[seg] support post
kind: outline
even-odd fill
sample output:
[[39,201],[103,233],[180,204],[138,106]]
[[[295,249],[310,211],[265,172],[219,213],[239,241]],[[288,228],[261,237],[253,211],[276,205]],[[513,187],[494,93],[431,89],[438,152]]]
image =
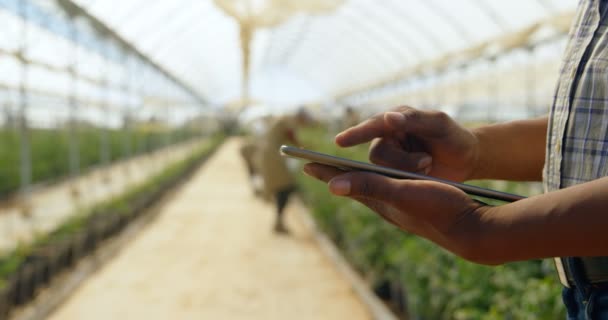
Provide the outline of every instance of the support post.
[[28,77],[29,71],[27,59],[25,59],[28,47],[28,30],[29,26],[26,21],[29,14],[25,1],[19,1],[19,9],[23,15],[24,19],[21,29],[21,41],[18,55],[21,65],[21,71],[19,89],[19,110],[18,127],[20,147],[20,180],[21,210],[23,215],[30,215],[30,210],[29,203],[31,194],[32,172],[31,145],[31,138],[27,116],[29,101],[29,96],[27,88]]
[[523,82],[525,86],[524,90],[525,92],[525,103],[528,117],[533,117],[537,115],[536,106],[536,93],[537,87],[536,80],[536,69],[535,48],[534,46],[530,46],[526,48],[526,53],[530,56],[527,60],[531,62],[524,70],[525,81]]

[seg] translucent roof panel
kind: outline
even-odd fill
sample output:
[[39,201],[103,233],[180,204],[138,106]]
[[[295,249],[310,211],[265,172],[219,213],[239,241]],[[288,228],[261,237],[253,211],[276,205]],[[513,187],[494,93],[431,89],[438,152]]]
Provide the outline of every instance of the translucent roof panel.
[[[342,4],[331,12],[314,14],[298,13],[273,28],[259,27],[255,33],[251,49],[251,95],[255,99],[277,104],[292,104],[329,100],[346,91],[379,81],[399,72],[478,45],[501,36],[517,32],[554,16],[574,11],[576,2],[568,0],[519,0],[503,1],[481,0],[384,0],[344,0]],[[101,20],[154,61],[168,70],[211,101],[221,103],[238,100],[241,94],[242,64],[238,22],[215,5],[214,0],[73,0]],[[260,6],[261,0],[250,0],[252,6]],[[277,4],[279,0],[265,1]],[[293,5],[294,1],[282,0]],[[244,3],[249,0],[233,0]]]

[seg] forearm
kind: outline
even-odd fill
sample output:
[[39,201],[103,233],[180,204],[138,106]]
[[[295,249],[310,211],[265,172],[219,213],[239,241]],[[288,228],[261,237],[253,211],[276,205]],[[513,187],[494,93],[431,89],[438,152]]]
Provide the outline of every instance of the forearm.
[[608,256],[608,177],[600,179],[561,190],[530,198],[506,205],[491,208],[482,211],[476,239],[469,242],[471,259],[483,263],[495,264],[513,261],[564,256]]
[[498,179],[522,181],[540,181],[542,177],[542,170],[545,158],[545,151],[548,117],[510,122],[476,128],[472,130],[479,142],[479,151],[475,167],[471,179]]

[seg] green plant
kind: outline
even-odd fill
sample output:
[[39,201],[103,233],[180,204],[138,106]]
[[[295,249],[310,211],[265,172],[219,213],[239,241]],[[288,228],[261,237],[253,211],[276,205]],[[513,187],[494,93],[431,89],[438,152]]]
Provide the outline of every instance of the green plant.
[[[80,170],[84,171],[92,167],[101,165],[101,155],[103,136],[107,136],[108,141],[109,161],[115,161],[128,157],[156,150],[164,146],[169,142],[173,143],[187,140],[198,135],[194,131],[186,129],[178,129],[168,133],[162,131],[143,128],[127,130],[104,129],[87,127],[77,129],[76,139],[78,148]],[[70,134],[69,130],[29,129],[28,136],[31,151],[32,171],[32,183],[37,183],[56,180],[68,176],[70,172],[69,150],[70,146]],[[0,198],[6,197],[20,188],[20,151],[21,143],[18,131],[0,128]]]
[[0,288],[4,287],[7,283],[7,279],[16,271],[23,262],[31,250],[31,247],[21,245],[14,250],[10,253],[0,258]]
[[[483,266],[466,261],[425,240],[402,231],[385,222],[367,208],[349,200],[331,196],[322,183],[299,174],[298,181],[302,195],[320,226],[335,242],[352,265],[367,278],[372,286],[387,282],[405,287],[409,314],[413,319],[556,319],[565,317],[560,300],[560,286],[550,260],[511,263],[496,267]],[[338,149],[332,142],[334,137],[321,128],[304,131],[301,136],[304,145],[315,150],[365,161],[367,151],[366,146],[343,149]],[[539,192],[537,184],[523,184],[500,181],[473,181],[477,185],[499,189],[509,192],[527,194]]]

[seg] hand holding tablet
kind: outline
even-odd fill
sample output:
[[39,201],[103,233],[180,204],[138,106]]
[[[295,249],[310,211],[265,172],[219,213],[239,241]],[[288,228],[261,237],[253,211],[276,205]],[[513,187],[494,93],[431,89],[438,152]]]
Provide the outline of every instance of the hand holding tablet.
[[326,165],[334,167],[344,171],[362,171],[371,172],[398,179],[402,179],[425,180],[438,182],[450,185],[459,189],[471,195],[508,202],[512,202],[523,199],[526,197],[503,192],[455,182],[415,173],[395,169],[364,162],[356,161],[308,150],[298,148],[284,145],[280,148],[281,155],[307,160],[312,162]]

